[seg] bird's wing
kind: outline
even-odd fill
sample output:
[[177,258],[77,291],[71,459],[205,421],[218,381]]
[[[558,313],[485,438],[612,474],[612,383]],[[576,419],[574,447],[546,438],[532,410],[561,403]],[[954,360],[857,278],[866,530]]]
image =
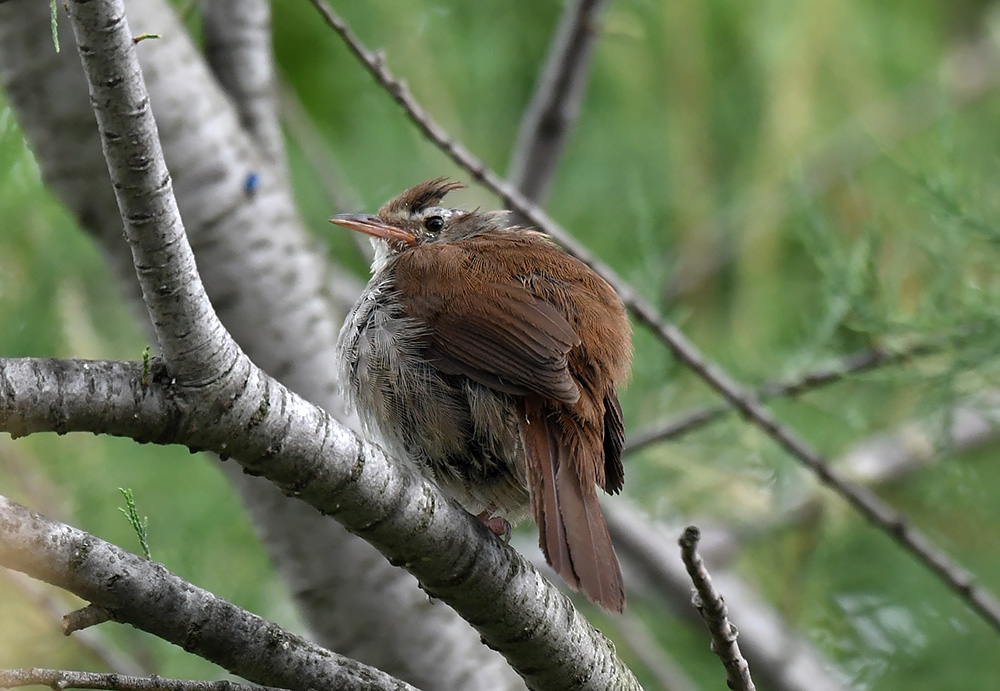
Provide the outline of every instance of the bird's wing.
[[419,320],[427,335],[425,355],[439,371],[449,374],[460,374],[497,390],[519,395],[534,393],[571,404],[579,400],[580,392],[568,369],[567,353],[581,341],[567,320],[556,307],[534,294],[515,275],[503,272],[501,257],[484,258],[458,243],[423,245],[401,255],[395,270],[395,286],[406,316]]

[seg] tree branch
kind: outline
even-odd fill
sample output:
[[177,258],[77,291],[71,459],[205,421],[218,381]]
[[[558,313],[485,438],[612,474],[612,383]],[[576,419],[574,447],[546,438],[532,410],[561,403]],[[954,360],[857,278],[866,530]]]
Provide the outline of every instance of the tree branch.
[[155,675],[147,677],[40,668],[20,669],[0,670],[0,688],[6,689],[24,686],[48,686],[53,689],[104,689],[118,691],[283,691],[276,687],[245,684],[227,680],[217,681],[200,681],[163,678]]
[[179,443],[182,439],[180,425],[187,424],[179,401],[171,396],[169,387],[157,384],[169,378],[161,361],[152,360],[151,377],[143,384],[141,363],[23,358],[19,359],[0,359],[0,395],[6,399],[0,406],[0,428],[14,438],[45,431],[63,434],[73,431],[83,431],[131,438],[137,441],[164,444]]
[[722,661],[727,671],[727,686],[735,691],[754,691],[755,687],[750,675],[748,664],[740,652],[737,640],[738,633],[736,627],[728,620],[728,609],[722,597],[715,589],[707,569],[697,551],[697,545],[700,538],[700,531],[693,526],[686,529],[679,540],[682,558],[697,592],[691,601],[704,619],[712,638],[712,649]]
[[62,631],[64,636],[69,636],[78,631],[82,631],[108,621],[112,620],[111,614],[103,608],[96,605],[91,604],[84,607],[74,610],[63,616],[62,621]]
[[288,180],[281,127],[278,116],[271,37],[271,7],[267,0],[202,0],[201,6],[206,58],[224,90],[232,97],[242,125],[254,141],[281,181]]
[[[879,346],[849,354],[828,367],[814,369],[790,380],[766,382],[756,389],[755,394],[758,398],[792,397],[833,384],[851,375],[908,362],[912,359],[940,352],[955,340],[937,338],[895,348]],[[658,424],[630,435],[625,448],[626,453],[636,452],[657,443],[672,440],[710,424],[733,410],[728,404],[700,408],[673,420]]]
[[[134,402],[131,408],[113,401],[120,422],[99,422],[103,432],[127,435],[135,430],[159,443],[175,443],[234,456],[250,474],[261,474],[368,540],[392,561],[414,574],[428,593],[449,603],[536,688],[543,689],[582,677],[578,689],[639,688],[599,631],[594,630],[561,594],[519,555],[416,471],[392,461],[377,447],[365,444],[326,415],[243,362],[248,390],[217,396],[203,387],[192,391],[158,375],[142,386],[140,365],[119,367],[125,372],[113,383],[122,390],[117,400]],[[96,364],[83,361],[0,360],[0,430],[7,430],[13,420],[21,434],[59,427],[60,431],[88,431],[85,425],[94,422],[94,397],[88,379]],[[175,404],[167,409],[158,401],[169,398]],[[51,392],[42,398],[38,388]]]
[[66,4],[88,82],[109,172],[142,292],[160,346],[173,376],[185,383],[198,384],[216,379],[234,367],[240,351],[212,309],[195,266],[195,258],[186,238],[147,94],[134,43],[121,6],[107,8],[101,3],[77,1]]
[[[754,662],[755,675],[763,687],[777,691],[844,691],[845,687],[832,670],[833,664],[810,645],[803,632],[795,630],[741,578],[722,569],[715,574],[715,580],[728,595],[730,601],[739,607],[742,636],[741,645],[747,657]],[[665,598],[674,610],[694,624],[700,624],[700,620],[690,605],[691,581],[676,553],[671,547],[675,543],[665,529],[620,501],[607,504],[605,513],[609,529],[621,559],[628,572],[651,584],[656,594]],[[714,532],[706,535],[706,539],[716,537]]]
[[67,525],[50,520],[0,496],[0,564],[65,589],[104,609],[116,622],[127,623],[158,636],[250,680],[287,688],[413,689],[389,675],[323,649],[172,574],[163,567]]
[[560,159],[573,125],[579,114],[590,71],[590,62],[597,37],[598,17],[606,0],[573,0],[565,6],[532,98],[524,113],[511,155],[508,178],[528,199],[539,205],[543,205],[556,165]]
[[414,98],[405,84],[387,70],[383,57],[368,50],[323,0],[310,0],[382,87],[403,107],[409,117],[426,136],[476,180],[482,182],[532,225],[556,239],[571,254],[590,266],[608,282],[639,322],[666,346],[674,356],[724,399],[728,404],[816,475],[821,482],[840,495],[875,527],[884,532],[935,575],[996,630],[1000,632],[1000,601],[987,589],[975,583],[972,576],[904,519],[901,514],[868,490],[852,483],[835,471],[824,458],[793,431],[779,422],[771,411],[720,367],[707,359],[701,351],[681,330],[658,313],[634,288],[592,255],[567,232],[447,133]]

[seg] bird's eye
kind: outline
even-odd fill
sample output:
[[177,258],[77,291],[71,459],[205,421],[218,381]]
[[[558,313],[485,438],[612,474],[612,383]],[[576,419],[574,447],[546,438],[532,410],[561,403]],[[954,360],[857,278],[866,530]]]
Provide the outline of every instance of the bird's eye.
[[443,217],[435,215],[429,217],[424,220],[424,225],[427,231],[434,233],[440,232],[443,228],[445,223]]

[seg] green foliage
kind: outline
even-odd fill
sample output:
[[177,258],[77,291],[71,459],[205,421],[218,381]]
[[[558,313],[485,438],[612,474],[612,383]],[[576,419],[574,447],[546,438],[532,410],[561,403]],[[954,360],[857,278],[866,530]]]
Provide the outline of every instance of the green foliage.
[[52,39],[56,54],[60,52],[60,47],[58,33],[58,25],[57,2],[56,0],[50,0],[51,27]]
[[147,560],[151,560],[151,556],[148,544],[148,517],[144,517],[140,518],[134,501],[133,492],[129,489],[119,488],[119,492],[123,495],[127,507],[118,509],[125,517],[135,532],[138,539],[144,556]]
[[150,359],[150,346],[148,345],[143,349],[142,356],[142,364],[141,383],[144,388],[148,383]]

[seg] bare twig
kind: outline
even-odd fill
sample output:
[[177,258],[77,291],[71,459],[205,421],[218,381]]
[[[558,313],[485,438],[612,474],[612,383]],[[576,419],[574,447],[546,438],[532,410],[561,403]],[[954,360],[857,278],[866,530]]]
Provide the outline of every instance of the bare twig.
[[[714,580],[733,602],[739,602],[740,622],[742,632],[741,647],[747,657],[754,661],[754,676],[763,686],[774,691],[844,691],[844,684],[838,678],[832,661],[823,657],[802,631],[795,629],[743,579],[727,570],[715,568]],[[604,505],[609,530],[626,572],[635,577],[651,596],[666,601],[672,609],[696,626],[701,620],[690,605],[691,581],[671,545],[679,527],[662,525],[624,501],[612,501]],[[704,532],[700,551],[716,559],[726,558],[725,554],[732,551],[732,530],[713,530]]]
[[[850,375],[870,371],[878,368],[905,363],[911,359],[940,352],[951,340],[938,338],[896,348],[880,346],[856,352],[846,356],[830,366],[810,371],[790,380],[765,383],[756,390],[758,398],[791,397],[835,383]],[[631,435],[626,445],[626,453],[635,452],[659,442],[674,439],[705,426],[733,410],[730,405],[718,405],[698,409],[683,416],[651,427]]]
[[172,679],[164,678],[154,675],[148,677],[41,668],[21,669],[0,670],[0,688],[14,688],[24,686],[47,686],[53,689],[104,689],[116,691],[281,691],[276,687],[261,686],[224,680],[218,681],[207,681]]
[[[117,649],[95,629],[78,631],[73,637],[74,641],[106,667],[119,673],[139,676],[146,672],[142,665],[132,656],[124,654]],[[3,569],[0,574],[5,577],[26,595],[36,606],[42,610],[54,621],[61,621],[66,607],[50,594],[36,581],[19,572]]]
[[573,125],[578,116],[590,71],[590,60],[596,40],[598,16],[606,0],[573,0],[566,4],[533,96],[523,116],[511,157],[509,179],[527,198],[538,204],[543,203],[556,166],[560,158]]
[[975,583],[971,575],[935,546],[894,509],[871,492],[850,482],[833,470],[824,458],[791,430],[779,422],[769,410],[718,366],[708,360],[680,329],[660,315],[634,288],[593,255],[544,212],[450,136],[417,102],[406,85],[389,71],[382,56],[368,50],[323,0],[310,0],[383,88],[400,104],[417,127],[475,179],[483,183],[530,223],[561,243],[567,251],[590,266],[608,282],[637,319],[671,350],[672,354],[714,390],[742,415],[815,474],[820,481],[839,494],[869,521],[892,538],[933,573],[996,630],[1000,632],[1000,603],[990,591]]
[[109,613],[104,608],[91,604],[81,608],[70,612],[62,617],[62,631],[65,636],[69,636],[75,632],[110,621],[112,619]]
[[692,599],[692,603],[702,616],[709,630],[712,640],[712,649],[722,661],[726,669],[728,686],[735,691],[754,691],[755,687],[750,675],[748,664],[740,652],[737,641],[738,631],[728,620],[728,609],[722,597],[714,588],[709,573],[697,551],[697,545],[701,535],[697,527],[691,526],[686,529],[679,540],[682,559],[694,584],[696,592]]

